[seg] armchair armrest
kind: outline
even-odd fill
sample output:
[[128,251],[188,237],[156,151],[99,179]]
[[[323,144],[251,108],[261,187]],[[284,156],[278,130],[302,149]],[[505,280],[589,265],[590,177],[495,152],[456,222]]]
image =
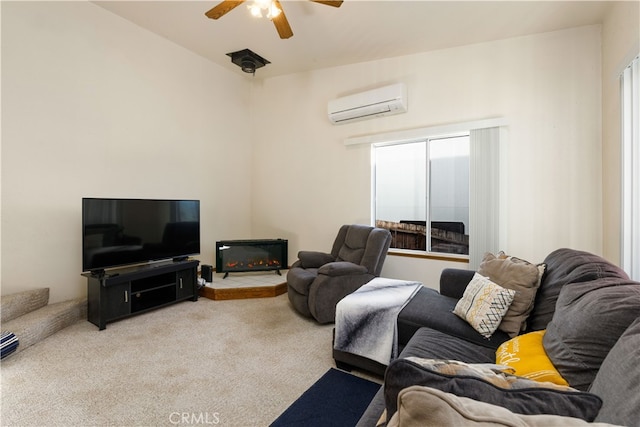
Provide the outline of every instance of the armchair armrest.
[[335,261],[335,258],[330,254],[322,252],[314,251],[299,251],[298,256],[302,268],[318,268],[328,263]]
[[335,276],[358,275],[365,274],[369,271],[366,267],[349,262],[345,261],[341,261],[339,262],[334,262],[328,263],[324,265],[318,270],[318,274],[321,274],[329,276]]
[[440,292],[442,295],[458,299],[461,299],[467,286],[476,272],[472,270],[457,269],[451,268],[447,268],[442,271],[440,278]]

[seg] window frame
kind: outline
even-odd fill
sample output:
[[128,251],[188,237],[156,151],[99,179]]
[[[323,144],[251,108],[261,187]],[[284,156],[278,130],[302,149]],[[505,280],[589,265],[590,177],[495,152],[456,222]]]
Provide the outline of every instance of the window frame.
[[[468,262],[469,258],[469,254],[459,254],[435,251],[431,250],[432,244],[431,228],[432,216],[431,171],[431,145],[433,141],[437,141],[454,138],[467,137],[470,145],[470,136],[471,130],[458,130],[453,133],[445,134],[435,134],[421,138],[416,138],[407,140],[375,143],[371,143],[371,213],[372,225],[376,226],[377,216],[377,196],[376,191],[377,187],[376,150],[383,147],[398,146],[408,144],[414,144],[425,143],[425,176],[423,177],[425,181],[425,212],[426,224],[425,249],[417,249],[389,248],[389,253],[434,259],[453,259]],[[469,235],[468,227],[467,223],[467,235]]]
[[[504,202],[506,190],[506,150],[502,147],[506,144],[508,121],[505,117],[495,117],[486,119],[438,126],[416,128],[350,137],[344,139],[342,143],[346,146],[366,144],[389,143],[415,140],[431,136],[446,134],[462,131],[471,131],[477,134],[485,130],[489,131],[495,128],[496,132],[495,142],[498,148],[498,153],[495,159],[498,168],[496,173],[498,185],[496,189],[497,194],[492,195],[496,201],[495,211],[497,222],[494,238],[489,242],[482,241],[474,243],[470,242],[469,257],[461,260],[452,254],[445,257],[438,255],[433,258],[444,260],[468,262],[468,268],[473,269],[479,268],[484,252],[496,252],[505,247],[507,234],[506,226],[507,210]],[[375,215],[372,202],[370,202],[371,223],[375,226]],[[432,258],[430,255],[414,255],[421,258]],[[470,221],[475,214],[471,212],[470,205]],[[473,197],[473,190],[470,188],[470,197]],[[408,256],[415,256],[412,254],[401,254]],[[374,197],[372,189],[370,197]],[[471,228],[470,233],[476,233]],[[372,179],[374,171],[371,169]],[[370,188],[373,189],[373,181]],[[505,218],[501,222],[499,218]],[[474,245],[475,249],[470,246]]]

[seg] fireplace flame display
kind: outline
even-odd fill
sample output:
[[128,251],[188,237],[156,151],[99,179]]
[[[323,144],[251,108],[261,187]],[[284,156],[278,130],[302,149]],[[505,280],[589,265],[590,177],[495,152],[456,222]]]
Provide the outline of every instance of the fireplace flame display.
[[286,268],[288,260],[288,241],[283,239],[273,239],[269,240],[232,240],[216,242],[216,270],[218,273],[225,272],[225,279],[230,272],[266,271],[274,270],[280,275],[280,269]]
[[255,269],[262,270],[266,268],[272,268],[274,267],[281,268],[281,262],[276,259],[255,259],[241,260],[227,261],[225,265],[226,269],[244,269],[245,267],[248,269]]

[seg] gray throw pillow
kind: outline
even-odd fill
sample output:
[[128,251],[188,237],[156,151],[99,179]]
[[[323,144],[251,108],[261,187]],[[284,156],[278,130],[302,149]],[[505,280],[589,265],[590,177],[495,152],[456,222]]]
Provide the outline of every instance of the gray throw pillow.
[[579,283],[614,277],[629,280],[629,278],[623,270],[598,256],[587,252],[566,248],[561,248],[550,253],[544,260],[546,268],[542,283],[537,292],[534,307],[527,322],[527,332],[546,329],[554,314],[559,293],[564,286]]
[[640,318],[639,316],[618,340],[605,359],[589,391],[603,398],[603,405],[595,421],[624,425],[633,425],[640,422],[640,370],[637,365],[640,358]]
[[506,333],[512,338],[516,336],[524,329],[525,323],[533,308],[536,294],[539,287],[543,269],[539,271],[539,267],[526,261],[500,253],[496,256],[490,253],[486,253],[477,272],[505,289],[515,290],[515,296],[508,310],[502,319],[498,329]]
[[[546,414],[532,415],[526,415],[515,413],[497,405],[490,404],[472,399],[458,396],[428,387],[412,386],[400,392],[398,399],[398,412],[387,422],[387,427],[439,427],[446,426],[465,427],[498,426],[509,427],[547,427],[551,426],[566,427],[589,427],[594,425],[577,418]],[[598,427],[618,427],[608,424],[598,423]]]
[[571,386],[580,390],[587,390],[593,381],[604,359],[626,329],[640,314],[640,283],[618,278],[611,277],[580,283],[572,283],[563,287],[559,295],[554,315],[543,338],[543,345],[547,354],[555,367]]

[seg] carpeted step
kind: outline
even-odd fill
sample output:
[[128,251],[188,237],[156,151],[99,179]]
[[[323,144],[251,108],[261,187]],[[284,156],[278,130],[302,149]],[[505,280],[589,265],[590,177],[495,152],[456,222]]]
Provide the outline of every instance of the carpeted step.
[[14,319],[8,322],[2,324],[2,331],[7,331],[12,332],[19,338],[19,345],[16,352],[22,351],[30,346],[64,328],[82,319],[86,319],[87,313],[87,301],[85,297],[48,305]]
[[4,323],[10,321],[30,312],[38,309],[47,305],[49,300],[49,288],[41,288],[21,292],[4,296],[0,300],[0,322]]

